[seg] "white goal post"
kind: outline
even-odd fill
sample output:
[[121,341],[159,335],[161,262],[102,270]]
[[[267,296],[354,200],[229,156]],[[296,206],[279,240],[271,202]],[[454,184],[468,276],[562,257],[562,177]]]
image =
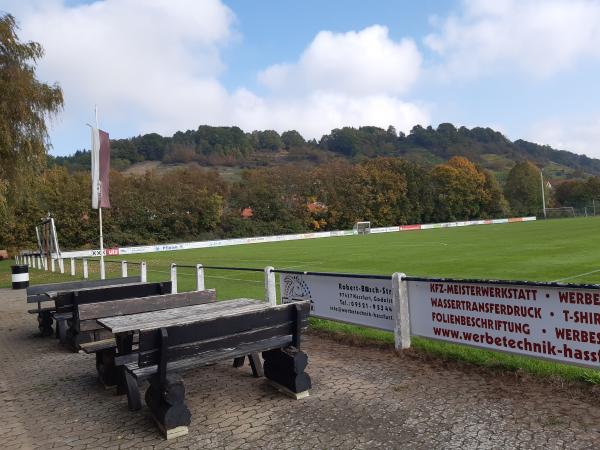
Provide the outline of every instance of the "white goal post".
[[371,225],[370,221],[358,221],[360,222],[356,222],[353,228],[353,231],[355,235],[362,234],[369,234],[371,230]]
[[557,208],[545,208],[545,213],[547,218],[552,218],[571,217],[575,217],[575,211],[573,207],[559,207]]

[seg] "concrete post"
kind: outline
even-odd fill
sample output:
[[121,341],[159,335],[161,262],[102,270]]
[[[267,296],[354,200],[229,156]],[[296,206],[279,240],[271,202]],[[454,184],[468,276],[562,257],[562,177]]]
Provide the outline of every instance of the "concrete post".
[[83,278],[86,279],[88,278],[88,262],[87,258],[83,258],[82,260],[83,264]]
[[264,268],[265,282],[265,301],[269,303],[270,306],[275,306],[277,302],[276,299],[276,282],[274,268],[275,267],[269,266]]
[[408,349],[411,345],[409,308],[407,282],[404,279],[406,274],[402,273],[394,273],[392,277],[393,303],[394,327],[395,346],[396,350]]
[[51,259],[51,272],[55,272],[56,269],[55,264],[55,260],[52,256]]
[[177,287],[177,267],[175,263],[171,263],[171,275],[172,289],[172,293],[175,294],[178,292]]
[[201,264],[197,264],[196,267],[196,291],[201,291],[205,290],[204,273],[203,265]]
[[71,258],[70,259],[70,270],[71,276],[75,276],[76,275],[75,260],[73,257]]
[[141,282],[146,282],[147,280],[147,269],[146,262],[144,261],[142,261],[140,267]]
[[127,277],[128,275],[128,270],[127,261],[123,261],[125,260],[121,261],[121,276],[123,277]]

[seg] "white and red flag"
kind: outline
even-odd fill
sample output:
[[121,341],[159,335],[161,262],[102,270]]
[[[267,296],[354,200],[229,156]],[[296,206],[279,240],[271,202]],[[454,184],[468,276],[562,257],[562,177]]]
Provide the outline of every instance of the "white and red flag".
[[92,208],[96,209],[101,208],[110,208],[109,189],[110,153],[109,133],[94,127],[91,127],[92,144],[91,159],[92,191]]

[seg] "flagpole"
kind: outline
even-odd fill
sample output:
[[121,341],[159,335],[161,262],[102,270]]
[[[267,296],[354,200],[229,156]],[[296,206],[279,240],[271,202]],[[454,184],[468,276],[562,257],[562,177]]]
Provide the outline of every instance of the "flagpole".
[[[101,181],[99,178],[97,187],[98,193],[98,201],[99,223],[99,230],[100,252],[100,279],[103,280],[105,279],[105,270],[104,253],[103,234],[102,217],[101,196],[102,194]],[[99,129],[98,118],[98,114],[97,105],[94,106],[95,115],[95,119],[96,129]]]

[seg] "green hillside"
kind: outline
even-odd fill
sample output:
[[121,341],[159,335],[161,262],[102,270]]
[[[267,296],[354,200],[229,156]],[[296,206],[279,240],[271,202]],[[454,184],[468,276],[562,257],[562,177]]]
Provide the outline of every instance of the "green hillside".
[[[529,160],[548,170],[553,179],[580,178],[586,175],[600,175],[600,160],[521,140],[512,142],[500,133],[489,128],[456,128],[453,124],[443,123],[436,128],[415,126],[408,135],[398,132],[391,126],[386,130],[376,127],[368,126],[357,128],[344,127],[322,136],[320,140],[306,140],[295,129],[280,134],[272,130],[245,132],[237,127],[214,127],[203,125],[196,130],[179,131],[169,138],[153,133],[126,139],[111,140],[113,165],[119,171],[145,161],[160,161],[162,167],[192,163],[211,167],[260,167],[302,162],[313,164],[318,164],[337,159],[356,161],[382,156],[397,156],[427,165],[437,164],[448,160],[454,156],[463,156],[496,173],[501,181],[516,161]],[[51,158],[51,163],[67,166],[71,169],[88,170],[90,163],[89,151],[79,150],[70,156]]]

